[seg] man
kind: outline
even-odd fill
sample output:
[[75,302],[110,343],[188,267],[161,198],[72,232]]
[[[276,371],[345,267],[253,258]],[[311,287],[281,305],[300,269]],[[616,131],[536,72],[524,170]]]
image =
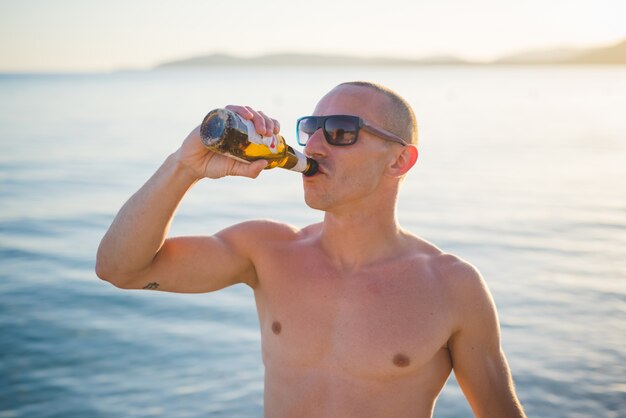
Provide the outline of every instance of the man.
[[[99,276],[126,290],[144,288],[175,292],[210,292],[241,282],[254,289],[261,331],[265,371],[265,417],[431,417],[435,401],[452,370],[477,417],[524,417],[500,343],[499,326],[495,307],[484,281],[474,267],[400,228],[396,218],[396,201],[401,180],[417,160],[417,131],[414,113],[403,99],[386,88],[372,83],[357,82],[340,84],[320,100],[312,116],[298,121],[299,143],[306,144],[305,153],[319,162],[319,173],[303,179],[306,204],[325,213],[323,222],[300,229],[280,223],[257,220],[232,226],[210,237],[166,238],[168,226],[181,199],[197,180],[232,175],[256,177],[267,164],[261,160],[248,165],[212,153],[202,146],[197,127],[139,191],[124,205],[100,244],[96,269]],[[260,134],[279,133],[278,122],[247,107],[229,107],[252,122]]]

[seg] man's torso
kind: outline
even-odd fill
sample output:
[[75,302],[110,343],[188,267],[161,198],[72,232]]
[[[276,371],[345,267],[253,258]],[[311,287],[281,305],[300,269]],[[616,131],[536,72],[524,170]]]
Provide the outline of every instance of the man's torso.
[[258,281],[255,292],[262,337],[263,360],[266,368],[265,389],[265,409],[267,417],[298,416],[332,417],[405,416],[429,417],[436,397],[447,379],[452,367],[447,345],[455,320],[449,307],[446,286],[437,274],[436,259],[442,255],[437,249],[414,237],[414,251],[352,270],[337,268],[316,242],[316,225],[301,231],[282,231],[264,241],[253,254]]

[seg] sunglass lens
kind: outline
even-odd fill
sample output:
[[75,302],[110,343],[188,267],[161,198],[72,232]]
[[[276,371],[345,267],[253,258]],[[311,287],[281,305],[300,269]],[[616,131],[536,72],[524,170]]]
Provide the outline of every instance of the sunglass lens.
[[325,122],[325,133],[327,133],[327,138],[333,145],[347,145],[352,144],[356,141],[357,125],[356,119],[341,117],[329,117]]
[[317,129],[317,122],[316,118],[308,118],[308,117],[300,120],[298,124],[298,131],[297,133],[298,137],[298,141],[300,145],[305,145],[310,137]]

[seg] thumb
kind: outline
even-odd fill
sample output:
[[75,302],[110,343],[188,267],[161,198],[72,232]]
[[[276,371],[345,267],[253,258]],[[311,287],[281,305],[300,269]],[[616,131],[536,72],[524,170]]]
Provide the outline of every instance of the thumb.
[[254,178],[258,177],[262,170],[266,168],[268,164],[269,163],[265,160],[258,160],[246,166],[246,171],[243,175],[247,177]]

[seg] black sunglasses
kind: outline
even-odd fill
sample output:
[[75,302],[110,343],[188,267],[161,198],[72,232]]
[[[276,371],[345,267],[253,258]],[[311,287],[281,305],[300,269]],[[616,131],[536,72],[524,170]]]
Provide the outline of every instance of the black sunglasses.
[[358,116],[348,115],[330,115],[328,116],[308,116],[302,117],[297,120],[297,141],[302,146],[306,145],[309,139],[318,129],[322,128],[326,140],[330,145],[344,146],[354,144],[357,140],[359,131],[361,128],[370,133],[384,139],[398,143],[404,146],[409,144],[398,136],[386,130],[370,124]]

